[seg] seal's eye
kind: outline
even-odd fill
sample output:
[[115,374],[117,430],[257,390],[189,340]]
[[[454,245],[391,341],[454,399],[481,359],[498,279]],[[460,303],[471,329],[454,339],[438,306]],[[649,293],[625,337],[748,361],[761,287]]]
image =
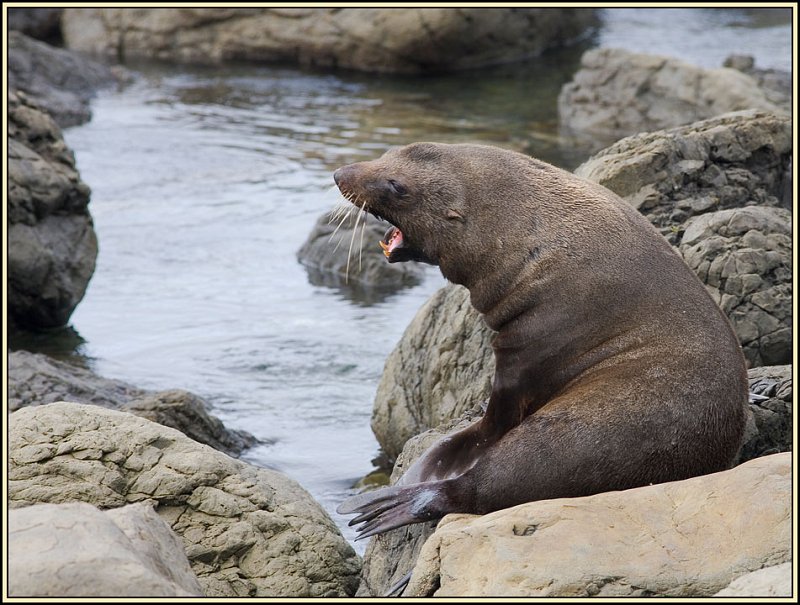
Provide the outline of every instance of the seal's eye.
[[389,178],[388,183],[390,189],[395,195],[402,196],[407,193],[407,189],[402,185]]

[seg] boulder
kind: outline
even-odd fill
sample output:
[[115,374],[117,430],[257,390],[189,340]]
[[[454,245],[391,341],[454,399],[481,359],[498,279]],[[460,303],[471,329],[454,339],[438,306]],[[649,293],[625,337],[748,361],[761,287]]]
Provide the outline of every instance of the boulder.
[[[378,243],[383,239],[389,225],[368,214],[360,215],[358,227],[354,230],[355,219],[342,214],[343,211],[334,211],[323,214],[317,221],[309,236],[297,253],[298,260],[306,267],[311,284],[338,288],[353,298],[370,302],[376,302],[403,288],[418,285],[424,275],[423,267],[413,262],[391,264],[387,262]],[[357,214],[351,211],[353,218]]]
[[376,393],[371,422],[372,430],[383,450],[392,460],[398,456],[409,438],[444,422],[460,417],[464,412],[475,409],[486,401],[491,390],[491,382],[494,371],[494,358],[490,344],[493,333],[485,324],[480,315],[471,305],[468,289],[451,284],[437,291],[420,309],[387,359]]
[[9,323],[36,329],[63,326],[83,296],[94,269],[97,252],[97,241],[88,207],[90,191],[77,172],[73,155],[64,142],[61,131],[54,121],[23,93],[10,91],[8,97],[8,300]]
[[61,18],[64,8],[25,8],[9,7],[7,11],[8,29],[19,31],[33,38],[53,43],[61,40]]
[[120,381],[103,378],[84,368],[26,351],[14,351],[9,354],[8,369],[8,402],[9,412],[27,406],[33,406],[62,401],[91,404],[132,413],[158,423],[178,430],[194,440],[211,446],[232,456],[237,456],[257,442],[256,438],[244,431],[227,429],[219,419],[207,411],[208,404],[199,397],[186,391],[176,389],[159,392],[150,392]]
[[591,9],[445,8],[411,8],[400,10],[381,8],[182,8],[86,8],[65,10],[62,25],[65,42],[68,48],[116,59],[149,58],[172,61],[209,64],[237,60],[292,63],[306,66],[335,67],[375,72],[417,73],[465,69],[514,61],[541,54],[544,50],[577,41],[595,21],[595,11]]
[[792,454],[785,453],[755,459],[731,470],[686,480],[573,499],[560,499],[530,503],[478,517],[471,515],[450,515],[444,518],[431,538],[424,545],[404,596],[413,597],[501,597],[701,597],[714,595],[743,574],[792,560]]
[[728,112],[750,109],[781,112],[782,108],[768,99],[765,93],[753,78],[737,70],[728,68],[707,69],[694,66],[669,57],[635,53],[620,49],[598,48],[586,52],[581,59],[581,66],[571,82],[564,85],[558,97],[559,122],[562,128],[569,133],[594,136],[607,142],[640,132],[663,129],[688,124]]
[[778,565],[769,567],[748,573],[737,578],[728,586],[714,595],[716,597],[792,597],[792,563],[788,562]]
[[55,504],[39,504],[9,511],[8,591],[10,597],[203,597],[202,589],[190,567],[181,542],[170,528],[154,511],[149,503],[142,502],[103,512],[96,507],[83,503]]
[[50,114],[61,128],[82,124],[91,120],[90,101],[98,89],[115,85],[119,79],[109,67],[71,51],[54,47],[29,37],[20,32],[11,31],[8,38],[8,80],[9,88],[22,91],[43,110]]
[[86,502],[101,508],[114,508],[146,500],[156,501],[158,515],[179,535],[193,570],[206,596],[335,597],[352,596],[358,586],[359,559],[324,510],[295,482],[280,473],[267,469],[253,467],[198,443],[175,430],[123,412],[83,404],[62,402],[20,409],[9,416],[8,498],[11,509],[38,503]]
[[749,206],[700,215],[687,221],[679,249],[687,264],[700,278],[732,323],[750,366],[785,364],[791,362],[793,346],[792,307],[793,284],[792,273],[793,258],[791,213],[783,208],[754,206]]
[[575,170],[576,175],[598,183],[613,191],[640,210],[674,246],[679,244],[683,224],[691,217],[708,212],[753,205],[792,208],[792,122],[789,116],[758,111],[742,111],[716,117],[678,128],[640,134],[624,138],[597,153]]

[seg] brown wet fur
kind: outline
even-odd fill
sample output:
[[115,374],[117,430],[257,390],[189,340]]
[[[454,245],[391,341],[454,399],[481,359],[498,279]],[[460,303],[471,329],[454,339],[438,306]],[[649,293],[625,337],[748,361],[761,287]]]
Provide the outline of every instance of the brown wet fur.
[[[399,504],[373,523],[372,533],[454,512],[484,513],[534,500],[581,496],[682,479],[730,468],[742,442],[748,388],[746,368],[740,345],[729,323],[703,285],[662,236],[636,210],[607,189],[525,155],[486,146],[418,143],[389,151],[381,158],[340,168],[334,177],[343,193],[401,229],[409,246],[394,261],[413,259],[438,264],[445,278],[469,288],[471,301],[497,335],[493,342],[496,370],[486,415],[473,425],[436,443],[408,470],[392,493],[427,494],[419,505]],[[341,505],[342,512],[370,510],[368,493]]]

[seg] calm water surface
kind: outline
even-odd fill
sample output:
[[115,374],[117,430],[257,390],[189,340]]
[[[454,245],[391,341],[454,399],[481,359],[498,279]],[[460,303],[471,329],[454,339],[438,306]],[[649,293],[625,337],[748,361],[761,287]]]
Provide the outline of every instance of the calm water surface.
[[[93,189],[91,209],[100,243],[97,270],[70,324],[84,342],[76,348],[98,374],[153,389],[184,388],[205,397],[228,426],[249,431],[265,442],[244,455],[247,462],[280,470],[302,483],[328,510],[349,539],[354,534],[333,510],[359,478],[370,472],[378,447],[369,427],[374,394],[386,358],[421,304],[445,282],[433,267],[420,285],[371,303],[346,289],[313,286],[295,256],[319,215],[339,201],[330,174],[342,164],[375,157],[391,146],[421,140],[484,142],[527,151],[571,170],[587,155],[557,138],[555,99],[561,85],[572,77],[582,50],[594,43],[669,54],[703,66],[718,66],[731,51],[756,55],[757,66],[790,69],[791,31],[785,16],[741,10],[604,10],[605,25],[584,48],[549,55],[530,64],[443,77],[413,78],[317,74],[288,69],[247,66],[199,69],[133,64],[138,80],[122,91],[102,94],[94,104],[92,122],[66,131],[67,142],[74,150],[82,177]],[[41,339],[27,347],[58,352],[59,345]]]

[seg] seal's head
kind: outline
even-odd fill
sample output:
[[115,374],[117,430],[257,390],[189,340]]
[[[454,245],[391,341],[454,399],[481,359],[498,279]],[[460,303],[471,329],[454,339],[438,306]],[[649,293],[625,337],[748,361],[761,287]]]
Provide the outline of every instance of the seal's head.
[[381,243],[388,261],[392,263],[413,260],[439,265],[457,243],[465,222],[466,191],[463,177],[459,178],[456,163],[459,159],[448,150],[449,146],[432,143],[416,143],[404,147],[392,149],[376,160],[351,164],[338,169],[334,174],[334,180],[345,197],[358,207],[392,224]]
[[561,198],[553,188],[559,180],[558,169],[518,153],[490,146],[466,144],[445,144],[424,142],[391,149],[378,159],[348,165],[335,170],[334,179],[343,195],[357,207],[392,224],[381,243],[389,262],[420,261],[438,265],[446,278],[474,290],[478,287],[487,290],[486,296],[496,298],[500,293],[498,288],[512,287],[527,264],[538,259],[548,247],[563,248],[556,240],[565,235],[555,226],[565,210],[552,203],[541,203],[543,199]]

